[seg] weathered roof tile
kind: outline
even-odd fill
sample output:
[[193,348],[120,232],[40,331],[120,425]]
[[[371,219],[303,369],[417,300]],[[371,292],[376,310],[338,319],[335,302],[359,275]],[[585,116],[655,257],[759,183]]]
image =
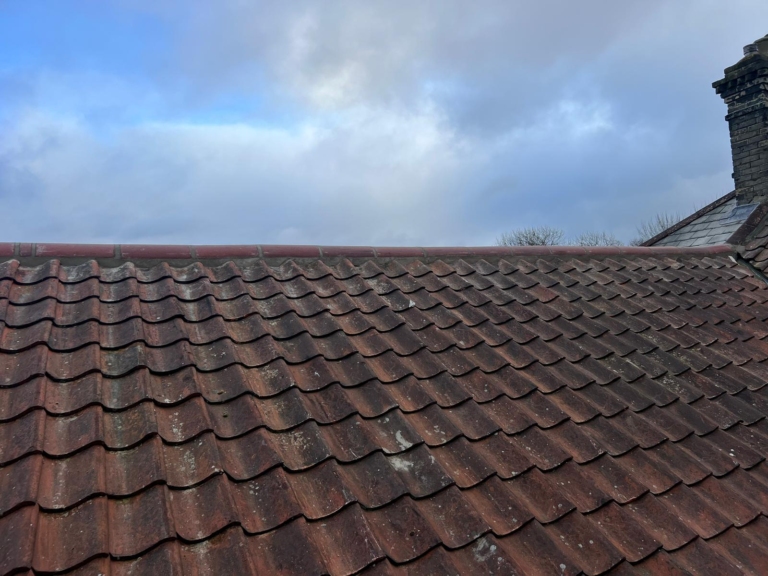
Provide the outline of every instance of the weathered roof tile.
[[94,262],[71,267],[52,260],[39,265],[0,264],[0,533],[0,571],[64,571],[76,568],[121,574],[142,570],[157,573],[332,573],[472,573],[490,569],[522,573],[623,573],[636,566],[697,571],[704,557],[713,567],[760,566],[768,509],[766,359],[768,289],[723,255],[658,254],[638,255],[577,253],[465,257],[365,257],[275,261],[258,259],[217,265],[103,267]]

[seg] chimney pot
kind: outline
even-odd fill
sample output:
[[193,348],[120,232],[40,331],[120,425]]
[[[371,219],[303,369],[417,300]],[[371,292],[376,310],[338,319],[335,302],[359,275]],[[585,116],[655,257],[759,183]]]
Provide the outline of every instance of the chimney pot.
[[758,53],[759,52],[758,47],[755,43],[754,43],[744,46],[743,50],[744,56],[747,56],[754,53]]

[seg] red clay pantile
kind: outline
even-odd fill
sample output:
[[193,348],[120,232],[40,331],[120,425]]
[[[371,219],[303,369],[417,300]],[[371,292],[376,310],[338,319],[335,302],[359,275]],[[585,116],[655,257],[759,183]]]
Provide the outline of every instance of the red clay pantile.
[[760,574],[768,561],[768,365],[768,287],[748,266],[734,263],[730,246],[701,249],[449,249],[281,246],[205,247],[34,245],[1,245],[0,280],[0,573],[221,574],[435,574]]

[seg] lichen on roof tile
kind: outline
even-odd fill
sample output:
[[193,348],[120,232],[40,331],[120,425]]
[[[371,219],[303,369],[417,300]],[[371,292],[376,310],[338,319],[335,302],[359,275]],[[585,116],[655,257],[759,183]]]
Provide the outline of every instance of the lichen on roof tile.
[[[222,573],[352,573],[360,570],[481,572],[488,562],[531,575],[553,560],[556,570],[600,574],[633,566],[689,565],[697,553],[726,568],[737,562],[719,543],[747,550],[742,538],[768,539],[768,474],[764,460],[768,437],[768,387],[761,386],[768,349],[759,319],[768,318],[768,287],[724,254],[667,253],[554,255],[420,259],[252,261],[220,266],[163,264],[149,268],[46,264],[0,266],[0,534],[0,571],[139,570],[188,573],[200,566]],[[758,547],[752,562],[768,562]]]

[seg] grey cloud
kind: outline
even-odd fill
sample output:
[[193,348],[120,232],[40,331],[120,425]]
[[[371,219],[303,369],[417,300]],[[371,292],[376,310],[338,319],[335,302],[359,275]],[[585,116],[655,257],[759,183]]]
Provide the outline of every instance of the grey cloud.
[[481,169],[483,159],[465,150],[465,144],[445,132],[438,119],[427,113],[417,115],[373,117],[362,112],[331,127],[310,124],[292,131],[236,125],[153,124],[121,131],[108,141],[99,138],[86,126],[70,120],[37,115],[21,117],[0,147],[0,186],[4,209],[0,214],[0,227],[8,238],[43,241],[121,241],[221,243],[288,242],[423,244],[471,240],[460,228],[459,205],[473,173]]
[[[125,2],[126,9],[149,11],[165,21],[173,37],[173,52],[153,55],[156,94],[173,94],[180,111],[159,123],[116,127],[108,140],[98,136],[106,120],[82,123],[82,113],[25,115],[11,123],[0,146],[0,194],[15,213],[0,215],[0,225],[16,239],[217,242],[288,242],[428,244],[490,243],[505,229],[544,223],[564,227],[571,235],[586,230],[606,230],[629,240],[637,221],[661,210],[685,212],[730,190],[730,162],[723,104],[709,86],[739,56],[741,45],[765,33],[768,5],[756,0],[683,0],[673,3],[659,0],[510,2],[505,0],[399,2],[385,1],[194,2]],[[228,94],[267,100],[267,109],[292,119],[290,127],[270,129],[238,124],[183,124],[184,104],[199,108]],[[178,86],[190,86],[185,98],[178,95]]]

